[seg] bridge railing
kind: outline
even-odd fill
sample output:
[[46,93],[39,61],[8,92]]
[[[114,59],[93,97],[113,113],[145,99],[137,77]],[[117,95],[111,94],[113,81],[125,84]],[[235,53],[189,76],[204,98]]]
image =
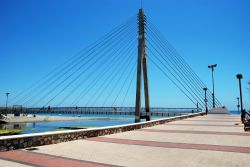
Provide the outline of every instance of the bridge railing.
[[[12,114],[19,113],[34,114],[45,113],[70,114],[115,114],[134,115],[135,109],[135,107],[52,107],[46,108],[48,107],[38,108],[21,108],[17,109],[9,107],[7,111],[5,110],[7,109],[1,109],[0,112],[3,113],[7,113]],[[203,110],[200,108],[171,108],[157,107],[153,107],[149,110],[155,115],[161,115],[162,112],[164,115],[168,113],[174,114],[174,113],[179,115],[187,113],[193,113],[200,112]],[[142,108],[141,111],[145,113],[145,108]]]

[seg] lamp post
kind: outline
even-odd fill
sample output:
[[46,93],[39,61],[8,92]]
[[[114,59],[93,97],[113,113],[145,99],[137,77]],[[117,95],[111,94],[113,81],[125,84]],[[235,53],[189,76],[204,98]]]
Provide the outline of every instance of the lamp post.
[[205,94],[204,103],[205,101],[206,114],[208,114],[208,110],[207,103],[208,102],[207,97],[207,88],[203,88],[204,92],[205,90]]
[[208,68],[211,68],[212,72],[212,81],[213,91],[212,95],[213,101],[213,108],[215,108],[215,100],[214,87],[214,78],[213,74],[214,68],[218,65],[216,64],[212,65],[208,65]]
[[242,96],[241,83],[241,79],[243,78],[242,74],[237,74],[236,76],[239,81],[239,85],[240,95],[240,100],[241,114],[241,120],[243,123],[244,116],[243,105],[242,100]]
[[240,108],[239,101],[239,97],[237,97],[237,99],[238,105],[237,103],[238,112],[239,114],[239,106]]
[[8,97],[10,93],[6,93],[6,111],[5,115],[7,115],[8,105]]

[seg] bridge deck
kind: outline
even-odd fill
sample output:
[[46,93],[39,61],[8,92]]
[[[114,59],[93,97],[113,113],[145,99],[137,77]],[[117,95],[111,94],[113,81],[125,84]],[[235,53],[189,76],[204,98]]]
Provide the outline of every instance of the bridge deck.
[[37,147],[30,151],[24,150],[19,150],[4,152],[0,152],[0,163],[4,166],[27,166],[31,165],[36,166],[40,165],[45,166],[134,166],[143,167],[150,166],[166,166],[170,167],[183,166],[197,166],[201,167],[210,166],[220,167],[237,166],[249,166],[250,152],[250,132],[244,132],[239,116],[225,115],[215,115],[201,116],[179,121],[169,123],[139,130],[116,134],[84,140],[80,140],[52,145]]

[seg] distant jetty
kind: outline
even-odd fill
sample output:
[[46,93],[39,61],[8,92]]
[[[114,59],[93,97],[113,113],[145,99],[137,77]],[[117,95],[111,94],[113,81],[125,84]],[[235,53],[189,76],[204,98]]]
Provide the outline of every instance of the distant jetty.
[[63,121],[81,120],[120,120],[131,119],[129,118],[116,118],[98,117],[89,117],[71,116],[45,116],[35,115],[19,116],[15,116],[12,114],[11,114],[6,117],[8,118],[2,119],[0,121],[3,123],[21,123],[38,122],[46,122]]

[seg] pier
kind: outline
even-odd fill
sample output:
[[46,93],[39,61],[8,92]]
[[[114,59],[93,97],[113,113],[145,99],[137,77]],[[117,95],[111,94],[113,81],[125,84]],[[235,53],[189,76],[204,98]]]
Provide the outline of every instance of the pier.
[[[4,113],[13,114],[17,113],[20,114],[91,114],[112,115],[135,115],[135,107],[76,107],[51,107],[50,109],[46,108],[19,108],[21,109],[9,108],[6,113],[5,109],[0,110],[0,112]],[[200,108],[174,108],[154,107],[150,107],[151,113],[147,113],[145,112],[145,108],[141,108],[141,112],[143,116],[147,114],[153,116],[174,116],[186,114],[191,113],[201,112],[203,110]]]

